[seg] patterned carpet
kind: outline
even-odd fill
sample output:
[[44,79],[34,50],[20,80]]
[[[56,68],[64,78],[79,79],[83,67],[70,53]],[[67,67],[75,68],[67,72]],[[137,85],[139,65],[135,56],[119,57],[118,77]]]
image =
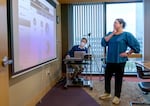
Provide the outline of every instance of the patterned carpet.
[[[150,104],[150,94],[148,95],[143,95],[142,91],[139,88],[137,84],[137,82],[131,82],[124,80],[126,81],[123,81],[122,91],[121,98],[121,103],[118,105],[117,106],[130,106],[130,102],[132,101],[141,102],[149,102]],[[107,100],[100,100],[98,99],[99,95],[101,95],[104,91],[104,81],[93,80],[95,81],[93,81],[94,85],[93,90],[89,90],[91,89],[84,87],[86,88],[83,88],[87,93],[97,101],[97,103],[101,104],[101,106],[115,106],[117,105],[112,104],[111,100],[113,99]],[[112,97],[114,94],[114,81],[113,79],[111,84],[112,92]],[[138,106],[140,106],[139,104]]]

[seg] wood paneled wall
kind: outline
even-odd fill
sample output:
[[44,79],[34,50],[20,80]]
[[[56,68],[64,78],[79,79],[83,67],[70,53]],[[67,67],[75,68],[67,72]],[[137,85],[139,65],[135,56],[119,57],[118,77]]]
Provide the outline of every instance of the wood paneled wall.
[[0,0],[0,106],[9,106],[9,82],[8,78],[9,80],[8,71],[8,67],[3,67],[2,64],[2,60],[4,56],[8,56],[8,52],[7,37],[7,14],[6,16],[7,12],[6,5],[6,0]]

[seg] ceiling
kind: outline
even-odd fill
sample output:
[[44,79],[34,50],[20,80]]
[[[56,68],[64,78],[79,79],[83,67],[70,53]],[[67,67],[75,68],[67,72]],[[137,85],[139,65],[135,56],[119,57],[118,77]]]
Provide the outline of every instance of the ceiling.
[[65,4],[80,3],[82,3],[85,2],[83,3],[88,2],[128,2],[139,1],[143,1],[141,0],[57,0],[60,2],[58,3]]

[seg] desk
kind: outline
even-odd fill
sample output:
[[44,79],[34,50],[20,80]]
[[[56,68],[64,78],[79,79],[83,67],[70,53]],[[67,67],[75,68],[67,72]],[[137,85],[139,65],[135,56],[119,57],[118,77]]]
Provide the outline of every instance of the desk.
[[[69,74],[72,73],[73,73],[73,68],[69,69],[69,65],[73,64],[80,65],[85,65],[83,66],[88,65],[90,65],[90,70],[92,70],[92,66],[91,68],[92,63],[92,59],[86,60],[88,59],[74,58],[67,58],[69,59],[64,59],[64,62],[66,66],[66,83],[64,87],[67,88],[69,86],[85,86],[90,87],[91,91],[93,88],[93,83],[91,74],[90,76],[90,80],[86,78],[88,77],[84,78],[81,78],[82,83],[74,84],[73,83],[71,79],[69,78]],[[84,69],[87,70],[87,68]]]
[[150,61],[146,61],[142,62],[135,62],[135,63],[140,65],[150,70]]

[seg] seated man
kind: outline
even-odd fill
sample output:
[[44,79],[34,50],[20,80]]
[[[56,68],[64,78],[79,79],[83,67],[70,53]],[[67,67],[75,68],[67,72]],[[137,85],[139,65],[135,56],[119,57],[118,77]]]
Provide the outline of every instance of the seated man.
[[[69,51],[68,52],[66,56],[66,58],[74,57],[76,56],[74,56],[76,51],[80,51],[83,52],[88,53],[88,49],[84,46],[87,44],[87,39],[86,38],[82,38],[81,41],[80,45],[77,45],[73,46],[71,50]],[[83,69],[82,65],[77,65],[73,64],[75,65],[71,65],[75,70],[72,76],[72,79],[78,78],[78,74],[79,74],[83,71],[84,67]]]

